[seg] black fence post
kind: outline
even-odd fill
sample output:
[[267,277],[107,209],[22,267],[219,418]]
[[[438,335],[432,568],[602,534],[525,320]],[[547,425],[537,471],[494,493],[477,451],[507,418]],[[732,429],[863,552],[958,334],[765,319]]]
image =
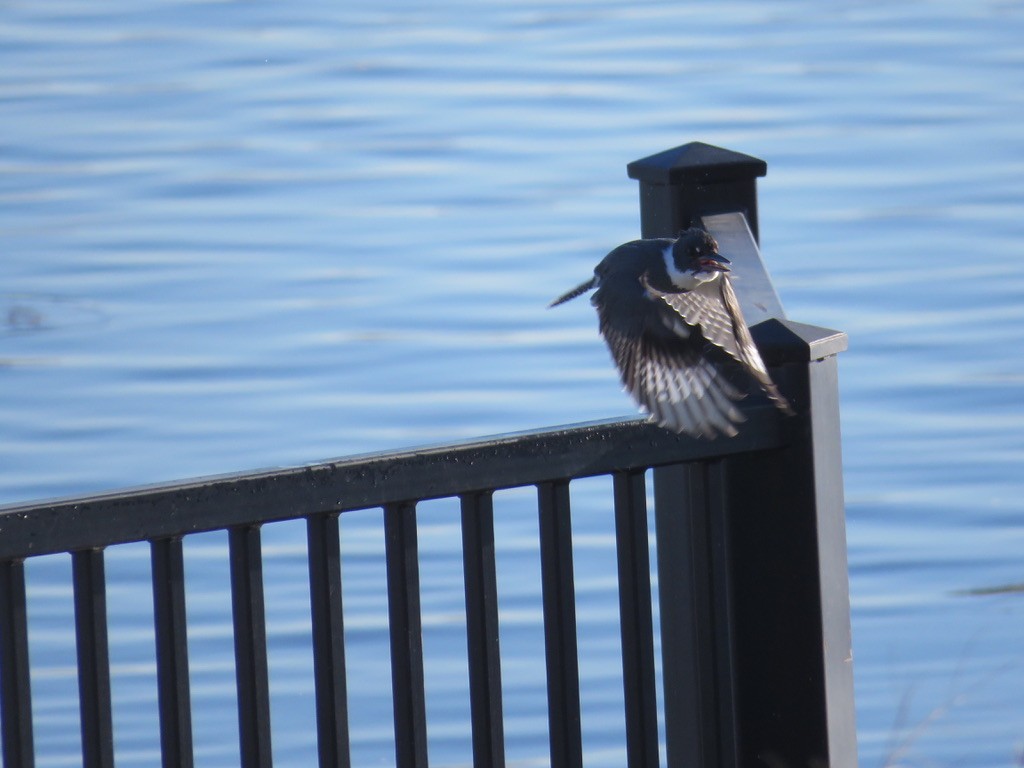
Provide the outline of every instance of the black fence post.
[[[698,564],[712,552],[707,568],[724,576],[706,581],[710,594],[679,609],[716,642],[716,670],[703,669],[708,657],[691,655],[684,663],[670,655],[686,655],[687,643],[670,648],[672,637],[663,633],[664,669],[689,680],[717,679],[716,688],[680,701],[676,710],[702,709],[694,739],[669,742],[669,766],[688,764],[695,758],[719,765],[856,766],[848,581],[841,465],[836,354],[847,346],[844,334],[773,317],[751,329],[775,380],[797,409],[796,417],[778,416],[788,437],[784,448],[729,457],[719,464],[725,497],[717,512],[723,516],[722,526],[693,526],[678,559]],[[634,162],[628,165],[629,176],[640,181],[641,221],[643,237],[672,237],[706,215],[743,212],[754,238],[758,237],[756,179],[766,174],[766,164],[757,158],[701,143],[690,143]],[[667,468],[655,469],[655,486],[678,487],[679,478]],[[671,585],[663,584],[662,614],[673,615],[674,606],[664,604]],[[659,560],[673,555],[662,550],[659,529]],[[665,678],[666,692],[677,683]]]
[[723,460],[728,495],[726,506],[730,559],[735,691],[741,765],[799,765],[853,768],[857,765],[847,562],[839,424],[837,354],[846,348],[846,334],[775,318],[755,326],[753,333],[773,376],[798,413],[787,420],[788,446]]

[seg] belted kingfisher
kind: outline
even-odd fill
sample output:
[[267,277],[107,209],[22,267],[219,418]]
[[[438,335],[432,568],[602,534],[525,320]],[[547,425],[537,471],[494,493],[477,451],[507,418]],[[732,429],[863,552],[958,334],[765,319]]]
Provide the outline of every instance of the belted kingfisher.
[[645,239],[628,242],[612,250],[595,268],[595,276],[554,300],[549,306],[557,306],[595,288],[591,301],[597,310],[600,331],[608,345],[626,390],[657,424],[679,433],[714,438],[719,434],[736,435],[736,424],[745,419],[732,402],[743,398],[754,381],[783,413],[792,414],[791,407],[772,381],[754,343],[729,278],[729,260],[719,254],[716,241],[702,228],[689,228],[676,239]]

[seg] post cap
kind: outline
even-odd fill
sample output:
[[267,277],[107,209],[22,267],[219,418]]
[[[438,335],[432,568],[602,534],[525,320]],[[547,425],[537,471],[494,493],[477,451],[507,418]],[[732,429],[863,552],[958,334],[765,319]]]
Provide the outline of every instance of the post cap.
[[632,162],[627,165],[627,173],[630,178],[654,184],[677,184],[686,179],[707,183],[727,182],[747,178],[764,177],[767,172],[767,163],[755,157],[701,142],[692,142]]

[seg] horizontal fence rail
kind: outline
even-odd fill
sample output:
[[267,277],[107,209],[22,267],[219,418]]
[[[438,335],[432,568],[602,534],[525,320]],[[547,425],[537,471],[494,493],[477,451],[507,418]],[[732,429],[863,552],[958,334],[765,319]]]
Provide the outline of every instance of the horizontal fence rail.
[[304,517],[317,512],[357,510],[406,501],[449,497],[476,491],[509,488],[572,477],[585,477],[673,462],[712,458],[779,445],[783,426],[769,406],[745,410],[748,422],[742,434],[728,441],[708,442],[680,437],[636,419],[621,419],[399,452],[389,452],[293,468],[234,474],[72,499],[0,507],[0,560],[161,538]]

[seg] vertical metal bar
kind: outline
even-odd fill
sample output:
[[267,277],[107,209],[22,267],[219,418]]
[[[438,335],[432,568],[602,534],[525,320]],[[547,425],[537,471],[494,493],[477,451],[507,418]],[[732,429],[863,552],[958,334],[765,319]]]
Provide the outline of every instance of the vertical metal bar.
[[397,768],[428,768],[423,656],[415,502],[388,504],[384,510],[384,517],[394,711]]
[[350,762],[342,594],[341,567],[338,513],[313,515],[306,520],[309,567],[319,763],[320,768],[349,768]]
[[246,525],[229,529],[229,549],[237,690],[241,763],[244,768],[268,768],[272,765],[269,688],[260,527],[256,525]]
[[654,666],[652,604],[644,470],[615,473],[613,480],[619,587],[619,595],[627,750],[627,765],[631,768],[657,768],[659,764],[657,721],[657,699]]
[[656,468],[654,475],[662,649],[667,767],[736,766],[736,745],[729,629],[728,585],[721,560],[725,550],[720,521],[722,502],[718,472],[704,462]]
[[572,551],[569,480],[556,480],[538,485],[540,544],[546,660],[547,666],[549,733],[552,766],[560,768],[583,768],[577,639]]
[[84,768],[113,768],[113,737],[103,550],[95,549],[71,552],[73,571],[74,597],[83,759]]
[[151,553],[156,653],[162,761],[163,768],[191,768],[193,764],[193,749],[187,639],[182,541],[180,536],[150,541]]
[[504,768],[505,762],[499,636],[492,492],[486,491],[462,495],[461,502],[464,575],[467,619],[467,641],[473,736],[474,765],[478,768]]
[[0,718],[2,722],[2,747],[3,765],[7,768],[33,768],[34,762],[30,677],[24,568],[23,560],[0,562]]

